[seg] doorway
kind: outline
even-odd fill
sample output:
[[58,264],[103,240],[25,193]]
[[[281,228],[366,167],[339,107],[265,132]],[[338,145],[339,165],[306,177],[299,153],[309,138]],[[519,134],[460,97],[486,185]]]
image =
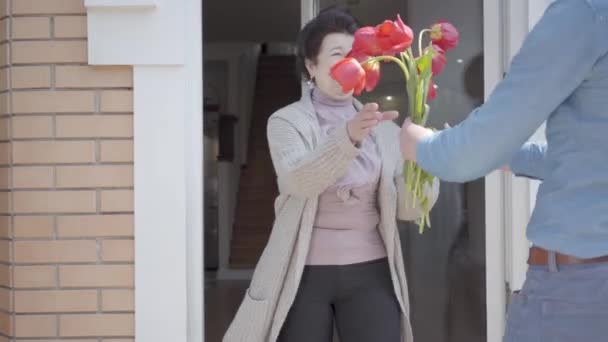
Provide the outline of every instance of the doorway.
[[[249,84],[239,78],[238,65],[252,56],[283,56],[293,54],[293,44],[300,25],[292,18],[310,19],[321,9],[334,4],[346,6],[365,25],[373,25],[400,13],[405,22],[417,32],[439,18],[453,22],[461,32],[460,47],[450,53],[448,67],[437,80],[439,95],[432,107],[433,113],[430,124],[441,129],[446,122],[453,126],[464,119],[472,109],[483,102],[488,84],[496,80],[495,75],[485,75],[486,70],[501,70],[502,66],[499,58],[488,68],[489,61],[484,61],[485,41],[484,34],[488,33],[487,9],[482,0],[468,0],[452,4],[439,0],[381,0],[315,0],[289,1],[291,8],[283,1],[275,8],[268,2],[244,5],[237,19],[223,14],[221,1],[205,1],[205,48],[206,54],[205,82],[211,75],[223,73],[227,82],[222,86],[205,86],[206,103],[210,105],[206,115],[215,108],[219,116],[226,114],[236,117],[229,126],[233,135],[232,143],[243,148],[238,152],[234,146],[231,165],[226,165],[226,161],[210,160],[210,167],[217,168],[216,192],[218,217],[215,232],[212,227],[205,227],[206,247],[206,323],[207,341],[219,341],[238,306],[247,285],[256,252],[251,252],[251,257],[245,267],[231,267],[231,250],[233,246],[238,199],[243,166],[247,166],[247,156],[253,147],[248,146],[251,126],[243,124],[249,120],[246,108],[222,103],[223,99],[231,99],[231,84]],[[502,278],[504,269],[487,268],[486,227],[490,221],[486,215],[489,198],[501,197],[502,193],[493,193],[495,187],[487,188],[485,179],[465,184],[442,183],[442,194],[432,214],[433,228],[420,236],[414,225],[400,224],[404,259],[409,279],[413,329],[417,341],[499,341],[495,333],[488,339],[488,321],[504,321],[504,310],[497,308],[497,314],[488,313],[486,299],[488,290],[487,277],[497,274]],[[232,35],[232,41],[217,41],[209,35],[215,23],[221,23],[217,27],[229,27],[231,22],[245,23],[245,15],[259,19],[253,6],[267,9],[272,8],[274,18],[291,18],[290,28],[281,31],[286,41],[272,41],[268,38],[254,38],[251,32],[221,33],[226,36]],[[377,101],[384,109],[398,109],[405,116],[407,106],[401,79],[390,75],[400,75],[388,65],[383,70],[383,78],[374,93],[362,95],[360,101]],[[244,37],[253,40],[254,45],[249,45],[249,53],[236,53],[243,42]],[[222,52],[217,55],[209,49],[209,44],[224,44]],[[224,189],[232,186],[233,197],[226,196],[222,202],[222,184],[227,184]],[[218,150],[221,149],[223,133],[218,132]],[[265,232],[258,234],[257,241],[264,241]],[[226,234],[220,227],[229,227],[230,233]],[[275,180],[272,171],[265,170],[271,175],[268,179]],[[217,60],[229,60],[222,66]],[[283,9],[286,16],[275,14]],[[221,57],[222,53],[232,57]]]
[[230,2],[219,0],[206,0],[203,5],[204,97],[204,121],[205,205],[204,209],[205,263],[205,333],[207,342],[220,341],[238,307],[246,289],[254,267],[269,237],[274,217],[274,203],[278,190],[266,139],[266,121],[273,112],[300,98],[300,82],[295,66],[295,42],[300,26],[300,1],[269,0],[254,2],[240,2],[238,12]]

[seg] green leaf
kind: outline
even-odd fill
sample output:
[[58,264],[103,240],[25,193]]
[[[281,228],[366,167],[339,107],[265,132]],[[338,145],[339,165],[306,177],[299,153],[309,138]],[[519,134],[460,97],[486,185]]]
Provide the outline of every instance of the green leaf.
[[431,49],[427,49],[423,55],[417,59],[417,66],[421,74],[421,75],[425,75],[428,72],[432,72],[432,64],[433,50]]

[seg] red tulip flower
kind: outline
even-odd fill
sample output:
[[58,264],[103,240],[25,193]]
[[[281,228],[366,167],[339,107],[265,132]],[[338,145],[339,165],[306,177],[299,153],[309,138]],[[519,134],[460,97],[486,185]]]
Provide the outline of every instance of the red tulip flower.
[[393,55],[404,51],[410,47],[413,41],[414,37],[412,29],[403,23],[403,22],[398,14],[396,21],[387,20],[383,23],[377,26],[376,29],[378,39],[378,43],[382,50],[384,55]]
[[377,85],[379,81],[380,77],[380,62],[370,62],[364,64],[362,66],[365,71],[366,78],[365,81],[365,90],[370,93]]
[[371,57],[360,50],[355,50],[354,48],[347,54],[346,58],[350,57],[355,58],[358,62],[362,63],[366,61],[366,60]]
[[438,75],[442,72],[445,67],[447,63],[447,59],[444,50],[438,46],[434,45],[433,48],[434,49],[432,61],[432,72],[433,76],[437,76]]
[[347,56],[354,58],[361,64],[364,70],[366,75],[365,88],[366,91],[371,92],[377,85],[379,81],[380,77],[380,63],[376,61],[370,62],[365,63],[370,57],[366,55],[359,51],[351,50]]
[[456,28],[451,24],[447,22],[440,21],[431,27],[431,39],[434,45],[437,45],[445,51],[455,48],[459,42],[459,34]]
[[380,46],[376,28],[368,26],[367,27],[363,27],[357,30],[354,35],[354,41],[352,50],[364,55],[369,56],[378,56],[383,54],[383,50]]
[[333,66],[330,71],[331,77],[339,83],[342,87],[343,92],[346,93],[353,91],[355,95],[359,95],[365,87],[366,79],[366,72],[355,58],[348,57],[341,60]]
[[433,80],[431,79],[429,83],[428,95],[427,97],[428,101],[432,101],[436,99],[437,95],[437,90]]

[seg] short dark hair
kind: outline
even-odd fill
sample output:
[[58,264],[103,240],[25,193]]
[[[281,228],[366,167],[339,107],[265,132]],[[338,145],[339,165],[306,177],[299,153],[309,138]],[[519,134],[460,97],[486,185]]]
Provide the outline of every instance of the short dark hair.
[[318,55],[324,38],[331,33],[343,33],[353,35],[359,27],[359,22],[351,15],[347,9],[337,6],[331,6],[324,9],[313,19],[304,26],[298,35],[297,44],[297,71],[304,79],[309,80],[310,76],[306,67],[306,59],[315,61]]

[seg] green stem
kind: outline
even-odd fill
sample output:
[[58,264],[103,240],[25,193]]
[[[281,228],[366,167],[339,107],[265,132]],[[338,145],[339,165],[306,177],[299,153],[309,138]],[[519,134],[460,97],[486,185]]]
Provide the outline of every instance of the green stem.
[[414,61],[415,60],[413,52],[411,47],[407,49],[406,52],[410,59],[410,60]]
[[407,161],[406,164],[406,178],[405,176],[406,188],[409,192],[410,191],[412,190],[413,176],[414,162],[410,161]]
[[422,56],[423,52],[422,45],[422,40],[425,33],[429,33],[432,31],[429,29],[423,29],[419,34],[419,40],[418,44],[419,50],[419,56]]
[[408,69],[403,61],[393,56],[376,56],[378,57],[373,57],[369,59],[362,63],[363,64],[380,61],[391,61],[396,63],[402,70],[405,76],[407,82],[410,78],[410,74],[408,70]]
[[409,67],[409,65],[412,61],[406,52],[404,51],[405,52],[401,52],[400,55],[401,59],[406,67]]
[[416,189],[419,191],[421,191],[421,186],[420,182],[422,173],[422,169],[418,166],[416,168]]
[[425,109],[424,106],[424,97],[425,93],[424,88],[424,80],[423,80],[418,84],[418,88],[416,92],[416,123],[420,124],[422,121],[424,114]]

